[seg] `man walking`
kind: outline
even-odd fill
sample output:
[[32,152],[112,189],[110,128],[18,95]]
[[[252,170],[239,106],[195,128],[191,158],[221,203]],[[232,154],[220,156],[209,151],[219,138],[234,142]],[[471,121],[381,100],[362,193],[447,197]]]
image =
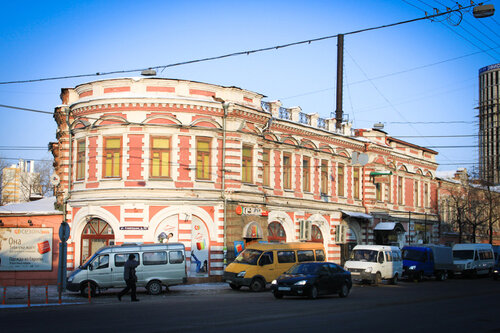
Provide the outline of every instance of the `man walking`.
[[137,278],[136,274],[135,269],[139,264],[135,259],[134,254],[130,254],[127,260],[124,265],[124,278],[126,283],[126,287],[117,295],[120,302],[123,295],[124,296],[131,289],[131,301],[135,302],[139,301],[136,296],[136,286]]

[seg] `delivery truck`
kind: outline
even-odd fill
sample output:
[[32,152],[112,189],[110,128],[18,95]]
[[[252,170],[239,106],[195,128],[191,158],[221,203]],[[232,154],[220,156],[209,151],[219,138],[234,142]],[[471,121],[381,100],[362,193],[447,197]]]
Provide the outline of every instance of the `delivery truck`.
[[452,248],[448,246],[428,244],[416,245],[406,246],[402,248],[403,264],[403,276],[409,279],[420,281],[425,277],[435,277],[439,282],[447,279],[448,275],[453,273],[455,266],[453,262],[453,255]]

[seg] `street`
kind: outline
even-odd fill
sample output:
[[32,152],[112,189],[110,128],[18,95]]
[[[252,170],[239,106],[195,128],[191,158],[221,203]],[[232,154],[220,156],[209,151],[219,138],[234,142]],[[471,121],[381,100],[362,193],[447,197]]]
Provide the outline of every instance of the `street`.
[[146,295],[140,288],[140,302],[131,303],[128,295],[119,303],[114,292],[109,292],[96,298],[92,304],[85,303],[76,305],[5,309],[0,309],[0,320],[2,332],[47,332],[55,330],[65,332],[258,332],[346,331],[363,332],[389,332],[393,331],[418,332],[452,331],[457,332],[500,332],[499,310],[500,282],[487,278],[473,279],[457,279],[440,282],[428,280],[420,283],[400,282],[396,285],[369,286],[355,284],[349,297],[343,299],[336,296],[328,296],[313,300],[292,297],[276,300],[269,291],[254,294],[243,288],[239,291],[225,289],[198,291],[173,291],[157,296]]

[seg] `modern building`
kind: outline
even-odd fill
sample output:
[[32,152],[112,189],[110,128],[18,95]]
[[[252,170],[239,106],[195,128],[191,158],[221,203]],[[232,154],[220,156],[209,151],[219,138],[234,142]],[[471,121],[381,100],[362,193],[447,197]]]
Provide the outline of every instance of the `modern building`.
[[315,113],[306,114],[299,108],[284,108],[279,101],[265,102],[264,95],[235,87],[227,87],[191,81],[156,78],[126,78],[96,81],[61,90],[62,105],[55,108],[58,141],[51,144],[56,173],[61,180],[57,190],[59,204],[65,207],[65,217],[71,227],[71,236],[68,242],[68,269],[72,269],[86,260],[102,245],[134,242],[149,243],[163,241],[166,235],[173,233],[172,241],[185,243],[187,251],[190,278],[221,277],[224,268],[247,243],[257,241],[281,242],[296,241],[322,242],[329,260],[343,264],[355,244],[398,244],[432,242],[437,236],[437,192],[435,151],[393,138],[380,129],[353,130],[345,123],[340,131],[335,129],[335,119],[323,119]]
[[2,178],[1,204],[4,205],[12,203],[16,203],[27,202],[32,200],[36,200],[41,198],[40,174],[35,171],[34,161],[25,161],[21,159],[19,163],[3,169]]
[[484,67],[479,70],[479,158],[479,170],[481,179],[493,184],[500,184],[500,82],[499,78],[500,74],[500,63]]

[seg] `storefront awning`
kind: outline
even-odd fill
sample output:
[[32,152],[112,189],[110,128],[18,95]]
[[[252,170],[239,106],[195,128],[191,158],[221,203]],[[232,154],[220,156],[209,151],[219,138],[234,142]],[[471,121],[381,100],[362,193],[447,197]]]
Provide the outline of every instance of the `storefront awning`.
[[370,220],[373,218],[371,215],[363,213],[357,212],[348,211],[344,210],[341,210],[342,214],[353,218],[363,219]]
[[390,231],[405,232],[405,230],[402,224],[398,222],[380,222],[375,226],[374,230],[386,231]]

